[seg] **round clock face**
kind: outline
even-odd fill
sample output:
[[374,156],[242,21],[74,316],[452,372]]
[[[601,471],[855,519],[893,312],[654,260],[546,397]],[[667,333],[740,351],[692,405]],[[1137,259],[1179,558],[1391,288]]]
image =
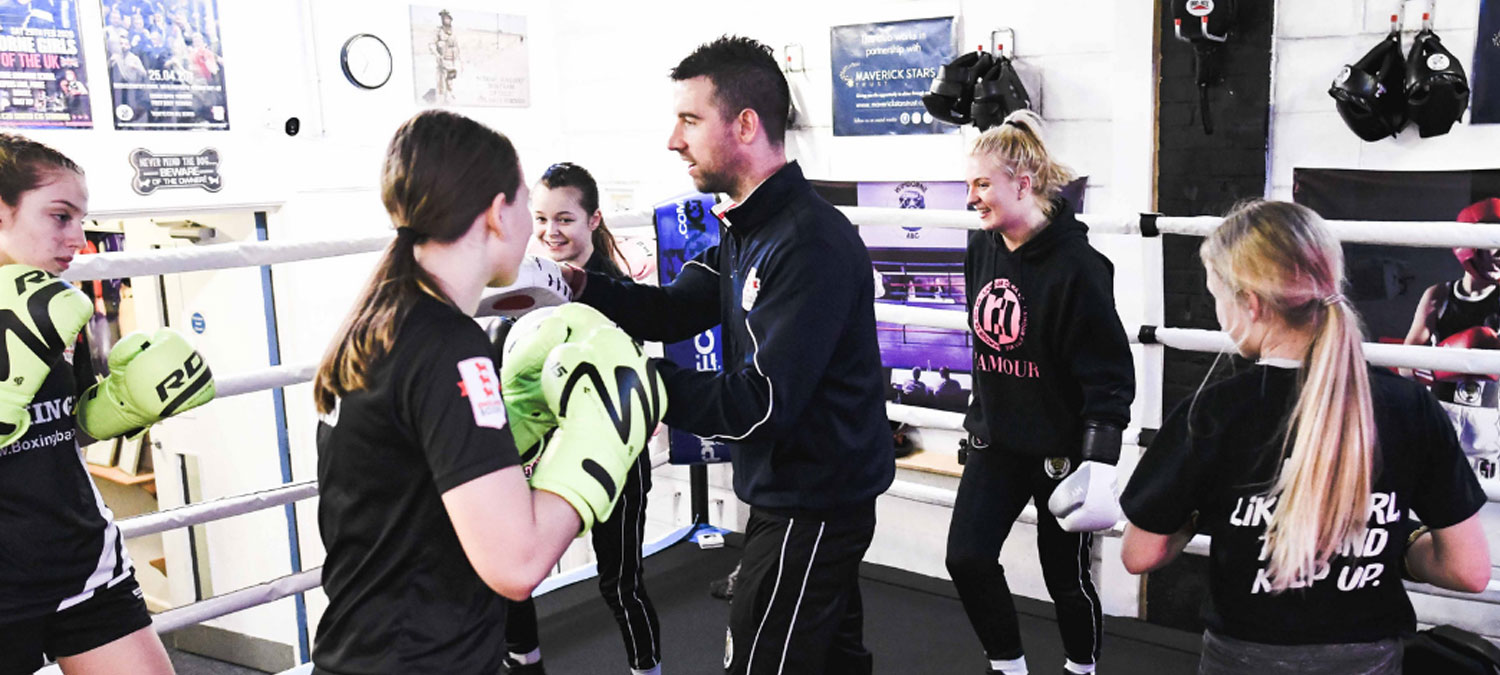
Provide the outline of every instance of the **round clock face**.
[[387,83],[393,71],[393,60],[390,50],[382,40],[374,35],[361,33],[350,37],[344,44],[341,55],[342,67],[344,73],[351,83],[365,89],[376,89]]

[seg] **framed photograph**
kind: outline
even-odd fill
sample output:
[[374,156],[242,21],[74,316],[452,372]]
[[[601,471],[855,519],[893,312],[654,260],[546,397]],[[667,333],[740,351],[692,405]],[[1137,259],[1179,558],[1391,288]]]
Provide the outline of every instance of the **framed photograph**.
[[120,439],[108,439],[95,442],[85,447],[84,452],[85,461],[89,464],[106,467],[113,466],[116,460]]
[[149,450],[149,431],[132,438],[127,437],[119,439],[120,445],[118,456],[118,467],[123,473],[134,476],[140,472],[142,455]]

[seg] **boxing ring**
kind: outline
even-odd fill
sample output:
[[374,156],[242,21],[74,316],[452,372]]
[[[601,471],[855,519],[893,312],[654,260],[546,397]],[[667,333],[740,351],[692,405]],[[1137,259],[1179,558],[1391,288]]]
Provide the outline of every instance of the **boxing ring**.
[[[1127,215],[1079,214],[1095,237],[1129,237],[1157,243],[1140,247],[1145,320],[1138,326],[1125,326],[1133,344],[1140,346],[1146,375],[1137,385],[1143,420],[1152,425],[1161,420],[1161,379],[1165,349],[1215,353],[1233,352],[1233,343],[1223,332],[1163,327],[1162,272],[1160,234],[1207,235],[1221,220],[1215,217],[1166,217],[1154,214]],[[352,239],[287,242],[253,241],[144,252],[105,253],[79,256],[63,278],[73,282],[275,265],[380,251],[393,236],[389,234]],[[120,520],[117,524],[126,540],[292,504],[318,495],[315,482],[301,482]],[[1343,242],[1438,248],[1500,248],[1500,227],[1447,222],[1328,221],[1331,229]],[[320,585],[320,569],[315,567],[161,612],[153,617],[156,631],[164,633],[312,590]],[[1500,375],[1500,350],[1492,351],[1366,343],[1366,355],[1372,365]],[[253,372],[218,374],[216,405],[234,405],[234,397],[311,382],[316,363],[276,365]],[[966,212],[841,207],[853,223],[867,227],[920,227],[978,229],[978,220]],[[967,330],[966,313],[877,303],[876,320],[913,326]],[[962,414],[888,402],[888,419],[921,428],[962,432]],[[886,497],[951,509],[955,491],[898,478]],[[1487,605],[1500,605],[1500,580],[1492,579],[1484,592],[1470,596],[1407,581],[1409,593],[1454,598]],[[640,211],[609,215],[611,229],[624,236],[651,231],[652,212]],[[538,596],[593,576],[592,564],[556,572],[535,591]],[[648,556],[690,536],[699,522],[670,532],[645,546]],[[1150,426],[1132,426],[1124,435],[1127,455],[1155,432]],[[1210,540],[1201,534],[1186,547],[1189,554],[1206,556]],[[706,483],[692,482],[694,504],[706,499]],[[1020,521],[1035,525],[1035,506],[1028,506]],[[1500,491],[1487,486],[1489,502],[1500,503]],[[653,468],[666,464],[666,452],[652,457]],[[1101,535],[1112,538],[1121,536],[1123,523]]]

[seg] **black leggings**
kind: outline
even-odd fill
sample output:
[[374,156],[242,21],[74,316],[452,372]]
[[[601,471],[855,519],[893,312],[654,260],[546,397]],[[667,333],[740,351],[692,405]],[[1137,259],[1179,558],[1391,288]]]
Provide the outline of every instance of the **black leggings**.
[[1015,604],[998,560],[1000,550],[1027,502],[1035,500],[1038,515],[1037,544],[1046,586],[1055,604],[1066,658],[1081,664],[1093,663],[1098,659],[1102,629],[1102,610],[1091,576],[1092,535],[1064,532],[1046,506],[1049,496],[1074,462],[1054,479],[1044,466],[1048,460],[995,450],[969,452],[957,494],[947,544],[946,564],[962,603],[989,659],[1004,660],[1019,658],[1023,653]]
[[[646,497],[651,487],[651,472],[648,454],[643,452],[627,478],[621,497],[609,519],[596,524],[590,533],[598,564],[600,592],[620,627],[629,665],[633,669],[648,670],[660,662],[660,630],[657,614],[643,584],[641,551],[646,515]],[[508,602],[505,636],[508,652],[524,654],[539,648],[538,623],[534,600],[528,599],[522,602]]]

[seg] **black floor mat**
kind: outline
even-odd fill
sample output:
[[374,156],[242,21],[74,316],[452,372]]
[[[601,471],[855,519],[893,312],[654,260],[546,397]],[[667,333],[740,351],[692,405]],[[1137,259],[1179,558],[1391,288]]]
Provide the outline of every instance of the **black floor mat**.
[[[861,585],[865,607],[865,642],[875,656],[875,673],[897,674],[982,673],[986,666],[981,649],[948,582],[867,563]],[[733,546],[700,552],[692,543],[681,543],[646,560],[646,584],[661,619],[664,672],[675,675],[721,672],[728,603],[709,597],[707,584],[726,575],[735,565],[741,551]],[[538,599],[544,660],[551,675],[578,673],[628,673],[622,638],[610,612],[599,598],[594,580],[589,580]],[[1175,675],[1196,673],[1199,636],[1130,619],[1107,617],[1102,670],[1112,675]],[[1031,673],[1062,673],[1063,653],[1050,603],[1018,599],[1023,637]]]

